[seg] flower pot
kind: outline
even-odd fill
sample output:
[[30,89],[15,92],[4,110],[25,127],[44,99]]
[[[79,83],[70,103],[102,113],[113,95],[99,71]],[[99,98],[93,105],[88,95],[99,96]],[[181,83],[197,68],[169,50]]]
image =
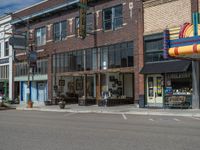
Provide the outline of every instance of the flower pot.
[[65,102],[59,102],[59,105],[60,109],[64,109],[65,107]]
[[33,102],[32,101],[28,101],[27,104],[27,108],[33,108]]

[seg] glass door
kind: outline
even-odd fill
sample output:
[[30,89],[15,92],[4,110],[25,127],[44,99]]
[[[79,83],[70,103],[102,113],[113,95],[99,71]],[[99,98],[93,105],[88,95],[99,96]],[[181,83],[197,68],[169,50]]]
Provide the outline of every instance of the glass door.
[[162,107],[163,105],[163,77],[160,75],[150,75],[152,76],[147,76],[147,102],[148,106],[157,106]]

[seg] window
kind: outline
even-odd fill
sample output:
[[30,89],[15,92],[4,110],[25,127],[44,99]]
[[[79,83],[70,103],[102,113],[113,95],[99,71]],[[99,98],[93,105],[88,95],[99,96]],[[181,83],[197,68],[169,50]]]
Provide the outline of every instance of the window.
[[86,52],[86,70],[93,70],[97,69],[97,49],[93,48],[95,49],[87,49]]
[[[47,74],[48,70],[47,67],[48,69],[48,60],[46,59],[40,59],[42,60],[37,60],[37,67],[34,71],[35,76],[36,75],[41,74]],[[24,63],[17,63],[16,66],[16,74],[14,75],[19,76],[27,76],[28,74],[28,66],[26,62],[22,62]],[[55,56],[54,54],[53,59],[55,59],[54,55]]]
[[161,38],[162,39],[157,39],[145,41],[145,62],[151,62],[162,61],[164,60],[162,55],[163,53],[162,49],[163,47],[163,39]]
[[89,33],[93,31],[94,29],[94,16],[91,12],[90,14],[87,14],[86,23],[86,32]]
[[[86,31],[87,33],[91,33],[94,29],[94,15],[91,13],[87,14],[86,18],[87,16],[86,21]],[[80,21],[79,17],[76,17],[75,20],[75,32],[76,36],[79,36],[80,28]]]
[[75,20],[75,32],[76,36],[79,36],[80,34],[80,21],[79,17],[76,17]]
[[36,29],[36,42],[37,46],[41,46],[46,44],[46,27],[44,27]]
[[104,47],[101,48],[101,69],[106,70],[104,69],[111,68],[130,67],[132,67],[134,65],[133,52],[134,48],[133,47],[133,42],[126,42],[124,43],[116,44]]
[[67,35],[67,22],[66,21],[62,21],[62,22],[55,23],[53,28],[54,28],[53,32],[55,33],[53,33],[54,39],[55,41],[59,41],[65,39]]
[[115,30],[117,28],[122,27],[123,23],[123,18],[122,5],[118,5],[120,6],[117,6],[110,8],[104,10],[103,13],[103,26],[104,30]]
[[4,56],[8,56],[9,54],[9,44],[7,40],[5,43]]
[[9,72],[9,66],[0,66],[0,79],[8,79],[8,78],[9,74],[8,76]]

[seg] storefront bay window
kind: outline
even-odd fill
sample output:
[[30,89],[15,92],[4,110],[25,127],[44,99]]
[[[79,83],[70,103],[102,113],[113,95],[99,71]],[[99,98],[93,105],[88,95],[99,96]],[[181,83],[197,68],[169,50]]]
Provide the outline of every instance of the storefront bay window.
[[101,48],[101,69],[105,70],[109,68],[117,68],[128,67],[132,67],[134,65],[133,54],[133,42],[127,42],[125,43],[118,44],[102,47]]
[[88,49],[85,51],[86,61],[85,59],[86,63],[86,68],[84,69],[89,70],[96,70],[97,68],[97,49],[93,48],[95,49]]
[[[42,60],[38,60],[37,63],[37,68],[34,68],[34,75],[38,75],[41,74],[39,75],[47,74],[48,60],[46,59],[40,59]],[[28,66],[27,62],[20,62],[22,63],[17,63],[16,65],[16,69],[15,76],[18,77],[23,76],[27,76],[28,74]]]
[[102,70],[104,70],[116,68],[133,67],[134,65],[134,61],[133,52],[134,50],[133,45],[133,41],[129,42],[127,42],[105,46],[97,48],[93,48],[81,50],[77,50],[69,52],[55,54],[52,56],[53,60],[53,69],[52,67],[53,72],[59,73],[66,72],[73,72],[84,71],[95,70],[98,68]]

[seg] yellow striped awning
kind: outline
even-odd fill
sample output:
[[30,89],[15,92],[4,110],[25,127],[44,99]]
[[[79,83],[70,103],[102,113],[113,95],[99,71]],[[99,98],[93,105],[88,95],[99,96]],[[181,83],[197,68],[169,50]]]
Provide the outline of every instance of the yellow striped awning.
[[174,57],[179,56],[189,55],[196,54],[200,54],[200,44],[194,44],[196,45],[192,45],[186,46],[176,47],[170,48],[168,52],[170,56]]

